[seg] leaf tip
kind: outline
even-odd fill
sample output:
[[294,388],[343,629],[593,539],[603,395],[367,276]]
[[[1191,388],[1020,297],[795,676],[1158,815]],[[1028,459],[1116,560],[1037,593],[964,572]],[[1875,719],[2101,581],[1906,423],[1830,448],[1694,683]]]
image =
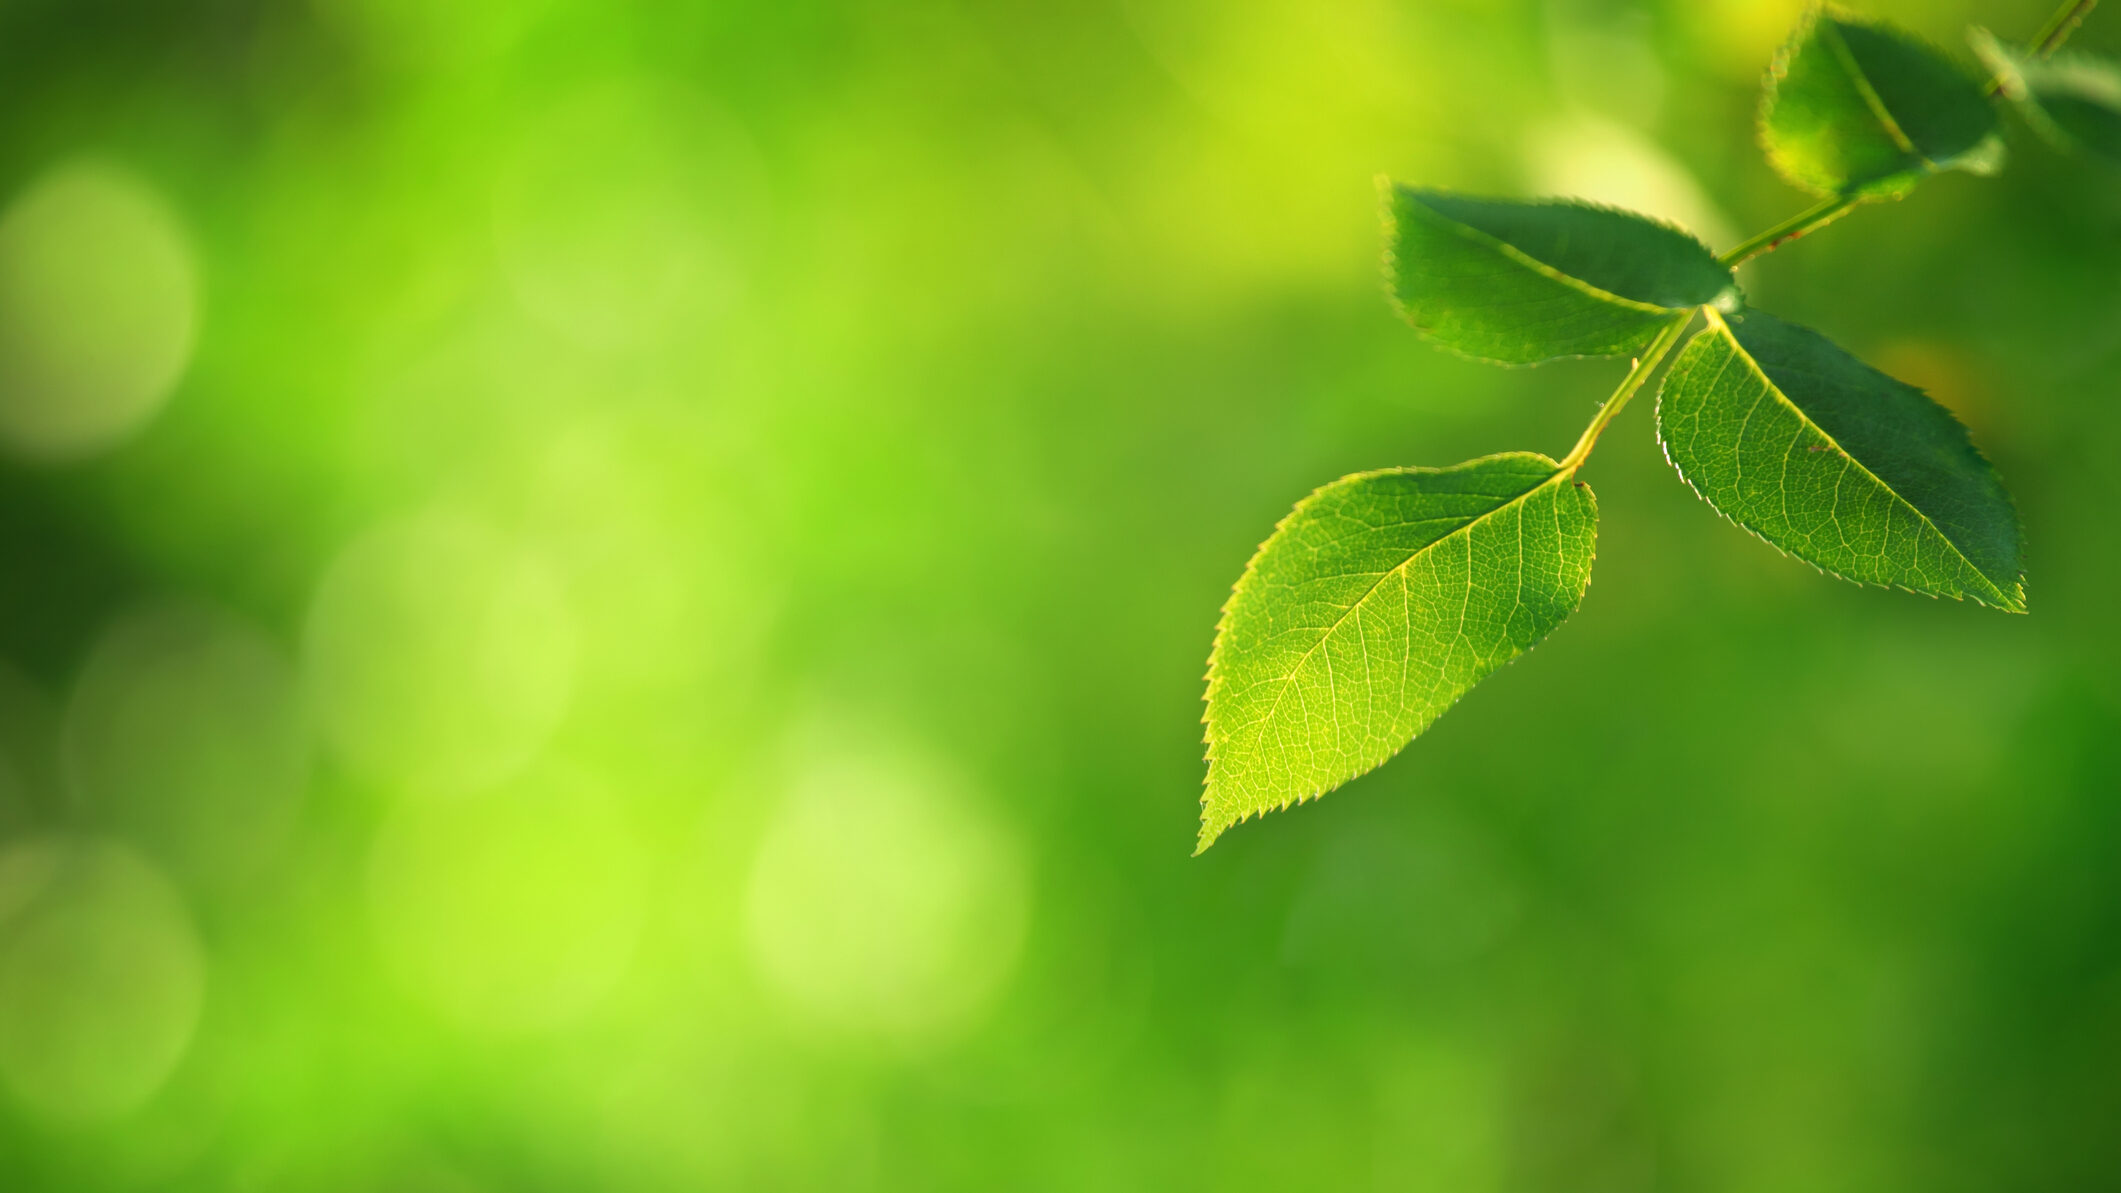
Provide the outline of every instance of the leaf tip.
[[1203,797],[1201,823],[1195,848],[1190,856],[1198,857],[1205,853],[1209,848],[1238,818],[1232,818],[1218,808],[1213,798],[1212,793]]

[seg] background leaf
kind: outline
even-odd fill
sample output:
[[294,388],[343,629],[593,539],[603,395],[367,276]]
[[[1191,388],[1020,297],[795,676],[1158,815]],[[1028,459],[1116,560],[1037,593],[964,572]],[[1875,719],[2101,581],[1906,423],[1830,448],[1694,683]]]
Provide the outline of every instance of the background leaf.
[[1715,314],[1675,362],[1659,400],[1659,432],[1669,459],[1691,486],[1716,509],[1779,548],[1845,579],[1976,601],[2013,612],[2025,610],[2018,519],[2002,484],[1955,418],[1923,393],[1867,366],[1814,332],[1750,310],[1729,323]]
[[1587,586],[1594,550],[1597,508],[1591,492],[1543,455],[1511,452],[1443,469],[1405,468],[1351,475],[1322,488],[1297,505],[1252,559],[1226,607],[1209,665],[1206,719],[1210,761],[1199,848],[1242,819],[1319,795],[1387,760],[1484,676],[1531,648],[1574,610]]
[[1640,215],[1578,202],[1527,202],[1480,198],[1394,185],[1386,190],[1387,270],[1401,314],[1428,338],[1463,355],[1497,363],[1530,364],[1570,356],[1626,356],[1646,346],[1678,313],[1706,303],[1735,308],[1739,298],[1730,270],[1691,234]]
[[1932,173],[1952,168],[1987,174],[2000,167],[2004,153],[1994,109],[1975,80],[1940,52],[1889,26],[1854,21],[1822,8],[1807,16],[1777,56],[1768,78],[1761,114],[1761,138],[1772,164],[1793,184],[1816,193],[1877,199],[1902,195]]
[[2121,162],[2121,67],[2107,59],[2085,54],[2064,54],[2045,59],[2026,57],[1999,42],[1985,30],[1975,29],[1970,37],[1978,54],[2002,82],[2002,88],[2040,132],[2062,148],[2085,148],[2113,161]]

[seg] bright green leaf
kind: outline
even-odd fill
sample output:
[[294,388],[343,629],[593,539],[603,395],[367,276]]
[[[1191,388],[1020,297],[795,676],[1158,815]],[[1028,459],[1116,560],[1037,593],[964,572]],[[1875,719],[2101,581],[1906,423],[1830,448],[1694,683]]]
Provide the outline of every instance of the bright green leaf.
[[1762,142],[1774,166],[1792,183],[1815,193],[1873,199],[1899,196],[1935,172],[1953,168],[1988,174],[2001,166],[2003,153],[1995,110],[1976,81],[1938,51],[1888,26],[1855,21],[1824,8],[1810,12],[1777,56],[1768,80],[1761,113]]
[[1986,31],[1976,29],[1971,36],[1977,52],[2001,82],[2003,92],[2019,105],[2030,123],[2051,140],[2064,148],[2083,147],[2114,161],[2121,161],[2121,65],[2091,55],[2071,54],[2045,59],[2027,58],[2000,44]]
[[1409,323],[1435,342],[1469,357],[1502,364],[1527,364],[1574,356],[1625,356],[1641,350],[1680,313],[1705,304],[1734,309],[1740,300],[1730,271],[1696,238],[1671,226],[1628,212],[1568,201],[1525,202],[1488,199],[1386,184],[1387,273],[1399,308]]
[[1838,577],[1939,596],[1964,597],[2007,611],[2024,611],[2019,523],[2007,493],[1960,423],[1924,393],[1872,369],[1810,330],[1750,310],[1728,322],[1716,315],[1675,361],[1659,399],[1658,430],[1669,459],[1696,492],[1726,516],[1770,543]]
[[1209,761],[1199,845],[1204,850],[1226,828],[1246,818],[1315,797],[1385,762],[1484,676],[1531,648],[1573,611],[1587,587],[1594,551],[1597,507],[1590,491],[1545,456],[1513,452],[1442,469],[1406,468],[1356,474],[1323,487],[1299,503],[1254,556],[1226,606],[1209,664],[1206,720]]

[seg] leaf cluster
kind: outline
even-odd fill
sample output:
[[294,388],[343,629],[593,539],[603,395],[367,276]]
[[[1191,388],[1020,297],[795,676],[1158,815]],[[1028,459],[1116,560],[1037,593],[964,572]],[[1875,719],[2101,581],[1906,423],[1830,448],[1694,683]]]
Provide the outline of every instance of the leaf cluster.
[[1970,37],[1989,81],[1909,33],[1828,7],[1808,12],[1774,60],[1763,87],[1758,134],[1769,161],[1788,182],[1821,198],[1817,206],[1719,256],[1686,231],[1636,213],[1576,201],[1487,198],[1383,181],[1387,285],[1400,315],[1428,340],[1472,359],[1517,367],[1570,357],[1633,357],[1628,375],[1565,457],[1513,451],[1443,468],[1397,467],[1345,476],[1304,498],[1256,551],[1225,606],[1209,661],[1206,697],[1208,764],[1198,848],[1241,820],[1313,798],[1387,761],[1490,672],[1530,650],[1575,610],[1588,586],[1596,542],[1598,503],[1578,474],[1603,429],[1696,325],[1659,386],[1655,431],[1680,478],[1728,520],[1833,577],[2024,612],[2021,527],[2009,495],[1960,422],[1923,392],[1871,368],[1820,334],[1750,307],[1734,278],[1735,266],[1872,202],[1900,198],[1940,171],[1995,172],[2006,160],[1997,93],[2048,138],[2121,161],[2121,69],[2092,58],[2051,56],[2090,3],[2074,0],[2022,51],[1976,29]]

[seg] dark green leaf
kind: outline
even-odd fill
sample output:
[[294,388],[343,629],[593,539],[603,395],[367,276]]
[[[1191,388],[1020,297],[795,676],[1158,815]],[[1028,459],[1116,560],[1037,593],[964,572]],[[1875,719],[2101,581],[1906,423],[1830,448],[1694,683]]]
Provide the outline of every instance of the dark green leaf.
[[1669,459],[1696,492],[1724,515],[1787,552],[1845,579],[1980,602],[2015,613],[2024,611],[2019,524],[2008,495],[1959,422],[1924,393],[1868,367],[1816,333],[1749,310],[1728,322],[1712,312],[1709,324],[1682,352],[1664,383],[1658,410],[1659,433]]
[[1956,168],[1984,174],[2001,167],[2003,152],[1995,111],[1978,82],[1938,51],[1888,26],[1856,21],[1824,9],[1811,12],[1778,54],[1768,80],[1761,115],[1762,141],[1774,166],[1792,183],[1817,193],[1873,199],[1899,196],[1936,171]]
[[1303,499],[1256,553],[1226,605],[1209,664],[1206,717],[1209,764],[1199,848],[1242,819],[1318,796],[1389,759],[1479,680],[1536,644],[1577,606],[1588,583],[1595,542],[1596,505],[1590,490],[1543,455],[1513,452],[1442,469],[1406,468],[1351,475]]
[[1700,242],[1685,232],[1639,215],[1577,202],[1524,202],[1479,198],[1386,184],[1387,270],[1400,311],[1412,325],[1437,343],[1470,357],[1503,364],[1526,364],[1573,356],[1623,356],[1639,351],[1680,314],[1705,303],[1735,309],[1739,299],[1730,271]]
[[2000,44],[1984,30],[1975,30],[1972,37],[1977,52],[2000,80],[2005,94],[2019,104],[2029,123],[2063,148],[2083,147],[2114,161],[2121,161],[2121,66],[2102,58],[2079,54],[2059,55],[2048,59],[2028,58]]

